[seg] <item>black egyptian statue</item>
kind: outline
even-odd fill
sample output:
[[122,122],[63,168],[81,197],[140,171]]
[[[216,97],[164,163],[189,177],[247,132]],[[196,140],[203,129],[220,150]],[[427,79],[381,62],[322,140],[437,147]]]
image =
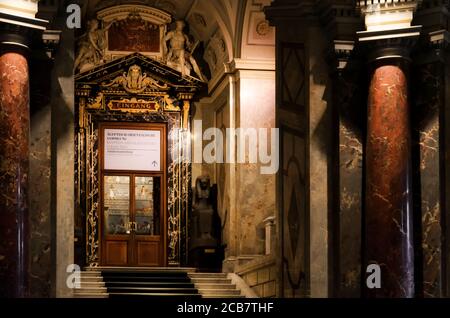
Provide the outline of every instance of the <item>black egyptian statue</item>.
[[210,180],[209,176],[205,175],[197,178],[194,193],[194,199],[192,207],[191,224],[191,248],[204,247],[216,247],[219,245],[220,229],[220,221],[215,207],[216,205],[216,200],[214,191],[210,184]]

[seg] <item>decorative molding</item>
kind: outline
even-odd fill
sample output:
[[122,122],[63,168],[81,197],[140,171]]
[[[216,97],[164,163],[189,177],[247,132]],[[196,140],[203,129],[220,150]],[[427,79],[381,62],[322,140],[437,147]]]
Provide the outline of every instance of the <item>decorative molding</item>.
[[280,44],[278,56],[279,57],[277,66],[279,70],[279,80],[277,85],[277,89],[279,92],[279,108],[289,111],[293,113],[302,114],[304,113],[307,105],[308,85],[309,81],[308,68],[308,59],[306,53],[306,49],[303,43],[293,43],[285,42]]
[[251,11],[250,13],[249,20],[247,40],[247,45],[254,45],[275,46],[275,28],[269,24],[269,22],[262,11]]
[[47,54],[49,58],[54,58],[54,55],[57,48],[60,42],[61,35],[61,31],[57,30],[47,30],[43,32],[42,38]]
[[268,21],[263,20],[265,21],[260,21],[256,26],[256,31],[258,35],[263,36],[267,36],[270,31],[271,28],[268,22]]
[[20,46],[24,48],[29,49],[32,43],[33,39],[36,35],[45,31],[48,21],[29,17],[27,16],[14,15],[0,11],[0,44]]
[[280,158],[280,190],[287,199],[282,200],[280,208],[279,219],[279,229],[282,239],[281,252],[280,258],[282,269],[282,297],[302,297],[309,296],[310,292],[310,281],[311,277],[310,270],[310,246],[309,242],[310,232],[310,210],[307,203],[309,194],[307,185],[308,175],[306,165],[306,146],[305,135],[303,130],[307,125],[304,117],[302,121],[299,125],[304,126],[301,130],[290,128],[284,124],[280,125],[280,152],[282,155]]
[[131,65],[138,64],[147,75],[157,81],[168,85],[169,89],[174,89],[178,91],[189,91],[198,89],[206,84],[193,77],[186,77],[181,76],[181,73],[160,62],[139,53],[134,53],[98,66],[93,69],[87,71],[76,75],[75,79],[78,85],[90,85],[88,83],[100,81],[104,83],[107,83],[115,79],[118,75],[128,71]]
[[346,66],[355,46],[355,41],[346,41],[334,40],[333,43],[332,48],[330,54],[330,59],[333,64],[334,62],[335,69],[339,71],[342,71]]
[[356,3],[365,18],[365,22],[367,31],[377,31],[406,28],[410,26],[413,19],[413,14],[421,0],[405,0],[401,1],[397,0],[361,0]]
[[432,47],[442,49],[448,50],[450,47],[450,32],[447,30],[440,30],[438,31],[432,32],[429,34],[430,42],[432,46]]
[[226,68],[225,69],[226,73],[234,73],[239,70],[258,70],[271,71],[275,71],[275,60],[273,59],[262,60],[250,59],[244,59],[234,58],[231,62],[226,64]]
[[420,36],[422,28],[421,26],[411,26],[413,14],[421,0],[406,0],[402,1],[394,0],[359,0],[358,5],[365,18],[365,22],[367,31],[357,32],[359,38],[359,42],[365,44],[369,51],[369,60],[375,60],[387,58],[398,58],[409,59],[410,52],[412,48],[416,43]]
[[14,16],[29,18],[33,19],[36,15],[38,11],[38,0],[2,0],[0,3],[0,11],[6,13],[10,14]]
[[48,23],[48,21],[40,19],[26,17],[22,16],[18,16],[0,11],[0,22],[11,24],[23,27],[42,31],[45,30]]
[[332,71],[342,71],[346,66],[349,58],[354,48],[356,39],[356,32],[364,29],[363,21],[358,10],[357,11],[354,3],[343,0],[338,1],[334,0],[319,0],[317,7],[321,22],[324,26],[328,35],[329,45],[327,59],[332,67]]
[[150,77],[145,73],[142,73],[141,67],[137,64],[133,64],[129,69],[127,73],[124,72],[123,75],[118,76],[111,81],[111,82],[107,84],[103,84],[103,86],[108,87],[116,87],[120,86],[128,92],[132,94],[138,94],[143,92],[148,89],[155,90],[167,90],[168,88],[167,82],[163,85],[159,84],[158,81]]
[[97,18],[106,22],[114,21],[112,20],[117,19],[122,19],[127,17],[131,13],[139,14],[144,20],[149,20],[158,25],[162,25],[170,23],[172,19],[171,15],[159,9],[153,7],[142,5],[119,5],[115,6],[101,10],[97,13]]
[[421,30],[421,26],[415,26],[402,29],[398,29],[381,31],[368,31],[358,32],[359,41],[365,45],[369,52],[369,59],[370,61],[388,58],[400,58],[409,60],[410,51],[417,42],[420,36]]
[[95,98],[88,97],[88,103],[86,108],[89,110],[95,110],[104,109],[104,102],[103,93],[99,92]]

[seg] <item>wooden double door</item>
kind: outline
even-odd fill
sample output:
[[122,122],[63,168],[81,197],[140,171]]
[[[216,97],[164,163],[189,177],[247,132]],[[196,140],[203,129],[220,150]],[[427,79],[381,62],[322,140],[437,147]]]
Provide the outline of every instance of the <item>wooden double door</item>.
[[[101,124],[100,150],[102,150],[101,197],[102,224],[101,243],[101,264],[105,266],[166,266],[165,246],[166,211],[165,138],[165,126],[157,124],[114,124]],[[144,136],[158,132],[156,138],[146,140]],[[151,152],[157,152],[156,147],[160,147],[159,162]],[[151,142],[155,144],[149,147],[142,144]],[[135,156],[140,163],[133,162]],[[147,168],[146,160],[151,162]],[[120,136],[116,140],[112,136]]]

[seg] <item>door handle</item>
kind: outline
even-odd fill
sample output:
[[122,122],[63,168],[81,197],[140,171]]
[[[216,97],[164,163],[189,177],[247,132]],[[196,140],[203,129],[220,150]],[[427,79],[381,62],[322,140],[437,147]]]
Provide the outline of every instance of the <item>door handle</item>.
[[137,227],[137,222],[128,222],[127,225],[127,234],[130,234],[131,231],[136,231]]

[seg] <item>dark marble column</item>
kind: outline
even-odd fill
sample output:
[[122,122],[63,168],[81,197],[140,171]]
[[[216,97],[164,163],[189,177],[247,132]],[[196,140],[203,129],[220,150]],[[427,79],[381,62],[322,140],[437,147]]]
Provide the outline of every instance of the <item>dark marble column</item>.
[[366,264],[378,264],[381,269],[381,289],[366,289],[366,295],[370,297],[414,297],[414,257],[412,223],[412,191],[410,111],[408,100],[407,60],[399,56],[390,58],[378,60],[372,64],[373,68],[369,89],[368,110],[368,120],[366,146],[366,177],[365,246]]
[[27,296],[28,283],[27,279],[29,270],[28,253],[28,206],[27,185],[29,169],[28,157],[29,153],[29,84],[28,63],[23,50],[15,46],[4,45],[0,46],[0,190],[0,297],[23,297]]

